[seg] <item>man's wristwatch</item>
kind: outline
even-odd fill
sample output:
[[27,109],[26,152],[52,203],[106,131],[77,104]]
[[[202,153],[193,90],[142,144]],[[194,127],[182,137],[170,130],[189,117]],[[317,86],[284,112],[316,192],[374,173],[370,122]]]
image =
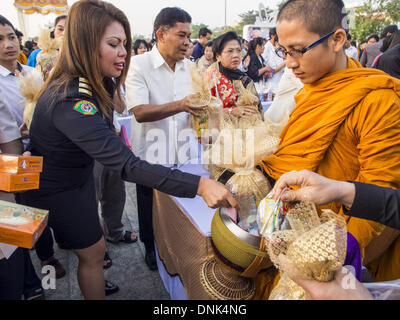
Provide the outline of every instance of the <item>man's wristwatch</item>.
[[229,114],[231,114],[233,109],[232,107],[228,109]]

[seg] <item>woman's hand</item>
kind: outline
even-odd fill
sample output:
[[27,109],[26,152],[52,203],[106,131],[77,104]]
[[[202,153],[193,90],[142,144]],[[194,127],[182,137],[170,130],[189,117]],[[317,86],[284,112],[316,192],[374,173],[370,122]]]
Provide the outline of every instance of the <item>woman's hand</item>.
[[[277,182],[273,190],[273,195],[275,199],[278,199],[280,195],[282,201],[302,201],[311,202],[321,206],[333,202],[339,202],[350,208],[353,204],[355,196],[355,185],[351,183],[332,180],[306,170],[298,172],[295,171],[284,174]],[[288,189],[292,186],[299,186],[301,189],[293,190]]]
[[233,108],[231,114],[237,117],[243,117],[245,116],[257,114],[258,110],[256,107],[252,106],[245,106],[243,107],[237,107]]
[[200,181],[197,195],[201,196],[210,208],[218,208],[222,207],[239,209],[239,205],[231,193],[227,188],[227,187],[220,183],[216,181],[201,177]]
[[291,279],[305,290],[307,299],[312,300],[373,300],[373,298],[369,291],[361,284],[347,268],[343,267],[336,272],[335,279],[330,282],[320,282],[312,280],[303,279],[295,275],[296,273],[295,269],[286,258],[284,255],[280,255],[278,259],[283,270],[291,270],[289,275]]
[[245,69],[247,70],[249,66],[251,59],[249,54],[244,60],[243,63],[244,70]]

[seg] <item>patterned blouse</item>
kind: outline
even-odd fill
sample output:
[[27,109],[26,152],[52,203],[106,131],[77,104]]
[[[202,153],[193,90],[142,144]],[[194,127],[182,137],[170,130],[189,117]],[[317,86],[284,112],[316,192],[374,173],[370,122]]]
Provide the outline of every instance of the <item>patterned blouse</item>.
[[[238,99],[238,95],[234,88],[234,86],[233,82],[229,80],[226,76],[221,73],[217,71],[216,74],[216,79],[219,98],[222,100],[224,109],[225,108],[234,108]],[[215,85],[211,90],[212,96],[217,97],[216,89]]]

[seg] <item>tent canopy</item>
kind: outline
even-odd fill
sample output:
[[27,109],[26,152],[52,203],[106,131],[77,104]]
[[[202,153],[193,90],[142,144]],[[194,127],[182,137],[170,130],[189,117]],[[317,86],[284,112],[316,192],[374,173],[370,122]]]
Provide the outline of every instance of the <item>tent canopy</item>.
[[68,12],[68,7],[67,0],[15,0],[14,5],[18,10],[20,12],[25,14],[29,14],[38,13],[46,15],[50,13],[60,14],[64,14]]

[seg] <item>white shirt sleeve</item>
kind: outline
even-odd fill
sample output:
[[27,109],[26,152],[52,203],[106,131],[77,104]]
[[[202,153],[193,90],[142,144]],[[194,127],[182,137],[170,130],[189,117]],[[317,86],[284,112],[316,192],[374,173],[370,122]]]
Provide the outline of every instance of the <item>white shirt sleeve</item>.
[[125,94],[126,94],[127,109],[130,111],[136,106],[149,104],[149,97],[150,93],[143,73],[139,65],[134,58],[132,59],[125,84],[126,90]]
[[5,102],[3,98],[3,95],[0,88],[0,144],[3,144],[21,138],[21,134],[20,134],[18,126],[14,116]]

